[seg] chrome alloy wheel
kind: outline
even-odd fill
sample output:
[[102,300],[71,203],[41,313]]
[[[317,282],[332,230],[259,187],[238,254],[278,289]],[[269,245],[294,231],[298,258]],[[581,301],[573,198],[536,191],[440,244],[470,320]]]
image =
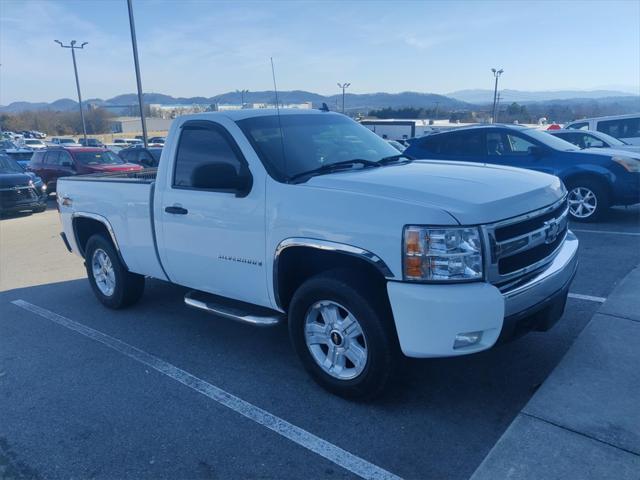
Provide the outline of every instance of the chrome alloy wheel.
[[111,260],[105,251],[99,248],[94,251],[91,263],[93,276],[96,284],[101,293],[109,297],[113,295],[116,286],[115,273]]
[[368,355],[366,340],[360,324],[354,315],[341,305],[333,301],[323,300],[312,305],[305,316],[304,333],[306,345],[315,361],[326,373],[341,380],[350,380],[361,374],[367,365]]
[[569,209],[572,216],[582,219],[590,217],[596,210],[598,203],[596,195],[589,188],[583,187],[575,187],[569,192],[568,197]]

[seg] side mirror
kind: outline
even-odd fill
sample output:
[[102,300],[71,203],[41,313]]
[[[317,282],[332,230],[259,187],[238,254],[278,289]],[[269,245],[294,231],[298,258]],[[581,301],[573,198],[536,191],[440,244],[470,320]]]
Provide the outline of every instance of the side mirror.
[[197,188],[235,192],[237,196],[246,196],[250,191],[252,184],[252,178],[247,170],[242,170],[239,174],[234,167],[228,163],[216,162],[201,164],[193,172],[191,182],[193,187]]

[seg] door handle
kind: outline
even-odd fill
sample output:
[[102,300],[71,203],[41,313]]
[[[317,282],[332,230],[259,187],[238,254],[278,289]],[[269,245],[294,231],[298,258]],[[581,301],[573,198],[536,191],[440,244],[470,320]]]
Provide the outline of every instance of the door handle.
[[178,206],[170,206],[165,208],[165,212],[171,214],[186,215],[188,212],[188,210],[182,207]]

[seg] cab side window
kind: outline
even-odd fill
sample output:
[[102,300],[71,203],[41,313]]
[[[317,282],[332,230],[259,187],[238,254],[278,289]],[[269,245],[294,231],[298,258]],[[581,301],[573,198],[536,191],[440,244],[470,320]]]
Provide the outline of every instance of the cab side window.
[[175,160],[173,183],[174,188],[199,189],[232,192],[238,190],[240,175],[248,171],[245,161],[239,149],[228,133],[222,127],[210,122],[199,122],[195,125],[187,125],[182,129]]
[[510,134],[506,134],[507,143],[510,151],[510,154],[515,155],[528,155],[530,152],[529,148],[534,147],[534,144],[522,137],[518,135]]
[[492,156],[501,156],[508,152],[506,152],[502,134],[499,132],[488,132],[486,135],[486,143],[487,155]]
[[599,131],[610,135],[617,138],[627,138],[640,137],[640,118],[628,118],[626,119],[622,119],[603,121],[598,122],[597,129]]
[[60,153],[62,152],[56,151],[50,151],[46,153],[44,163],[52,166],[56,166],[60,165]]
[[67,152],[65,151],[61,151],[63,152],[58,152],[60,153],[58,161],[59,161],[59,165],[70,167],[73,167],[74,164],[72,156]]

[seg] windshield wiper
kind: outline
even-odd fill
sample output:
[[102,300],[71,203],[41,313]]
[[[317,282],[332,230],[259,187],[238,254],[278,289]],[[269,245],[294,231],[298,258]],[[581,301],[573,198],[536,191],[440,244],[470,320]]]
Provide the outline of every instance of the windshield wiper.
[[347,170],[356,165],[362,165],[363,168],[370,167],[378,167],[380,166],[379,162],[362,159],[353,159],[324,165],[318,168],[303,172],[290,176],[287,180],[288,183],[292,183],[301,178],[307,179],[317,175]]
[[414,160],[412,156],[404,154],[405,153],[401,153],[399,154],[390,156],[382,158],[382,159],[377,162],[375,162],[379,165],[386,165],[397,162],[404,158],[405,159],[410,162]]

